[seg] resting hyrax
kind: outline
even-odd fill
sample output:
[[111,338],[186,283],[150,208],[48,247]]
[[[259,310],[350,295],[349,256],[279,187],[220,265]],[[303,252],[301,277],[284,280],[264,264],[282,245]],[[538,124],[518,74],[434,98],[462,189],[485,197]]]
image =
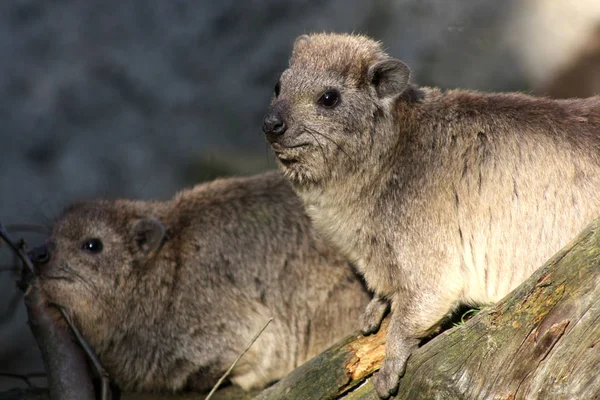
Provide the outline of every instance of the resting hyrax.
[[300,203],[285,179],[277,171],[254,177],[220,180],[183,191],[168,202],[149,202],[124,200],[83,202],[68,208],[55,224],[47,244],[31,252],[40,274],[42,290],[55,302],[70,310],[76,323],[118,385],[125,390],[205,390],[213,385],[270,317],[274,319],[231,373],[231,380],[246,389],[262,386],[282,376],[352,331],[370,297],[347,262],[318,240]]
[[413,87],[409,82],[409,70],[402,62],[385,54],[380,44],[362,36],[322,34],[297,39],[288,69],[283,71],[263,127],[283,172],[292,182],[315,226],[353,261],[377,296],[367,309],[364,332],[376,329],[387,299],[392,304],[386,358],[374,383],[380,397],[394,393],[408,358],[422,337],[435,330],[441,319],[460,303],[483,304],[499,300],[577,234],[590,220],[600,214],[600,99],[557,101],[518,94],[488,94],[458,90],[444,92],[437,89]]

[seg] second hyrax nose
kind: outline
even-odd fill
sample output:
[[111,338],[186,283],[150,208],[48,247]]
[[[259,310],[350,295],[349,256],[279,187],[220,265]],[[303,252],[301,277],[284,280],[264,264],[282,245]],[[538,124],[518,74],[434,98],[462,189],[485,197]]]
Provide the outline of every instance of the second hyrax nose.
[[46,264],[50,259],[50,254],[48,250],[47,246],[44,245],[36,247],[29,252],[29,256],[33,262],[34,264],[39,265]]

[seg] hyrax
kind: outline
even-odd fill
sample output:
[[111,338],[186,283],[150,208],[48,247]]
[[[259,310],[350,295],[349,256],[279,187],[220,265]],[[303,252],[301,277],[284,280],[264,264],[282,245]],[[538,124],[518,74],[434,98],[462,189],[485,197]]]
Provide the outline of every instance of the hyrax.
[[363,332],[376,330],[387,301],[391,302],[391,321],[387,341],[386,358],[374,382],[378,394],[384,398],[394,394],[408,358],[421,339],[437,328],[441,320],[460,303],[483,304],[499,300],[570,240],[592,219],[600,214],[600,98],[558,101],[517,94],[487,94],[462,90],[442,91],[437,89],[413,87],[409,82],[409,70],[402,62],[387,55],[379,44],[363,36],[328,34],[298,37],[288,68],[282,74],[263,127],[281,168],[303,201],[315,226],[352,260],[377,295],[366,311]]
[[246,389],[260,387],[282,376],[352,331],[370,297],[347,261],[322,243],[316,236],[298,198],[278,171],[255,177],[219,180],[181,192],[168,202],[150,202],[123,200],[82,202],[67,209],[57,221],[45,245],[32,251],[40,277],[41,288],[49,298],[72,312],[74,321],[99,356],[107,371],[123,390],[209,390],[270,317],[274,319],[234,369],[230,379]]

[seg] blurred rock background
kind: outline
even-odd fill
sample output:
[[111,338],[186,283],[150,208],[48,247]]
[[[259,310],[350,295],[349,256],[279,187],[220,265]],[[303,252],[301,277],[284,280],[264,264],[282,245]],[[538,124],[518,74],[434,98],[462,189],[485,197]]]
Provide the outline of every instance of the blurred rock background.
[[[370,0],[261,0],[246,1],[136,0],[3,0],[0,4],[0,220],[3,224],[28,223],[47,227],[65,205],[76,200],[97,197],[169,198],[180,188],[218,176],[254,173],[274,166],[259,128],[279,72],[285,68],[294,37],[305,32],[328,31],[365,33],[383,41],[389,52],[410,64],[418,84],[496,91],[519,90],[566,97],[600,94],[600,0]],[[23,306],[10,307],[15,294],[14,279],[9,272],[0,272],[0,372],[22,373],[42,371],[39,353],[27,329]],[[18,380],[0,377],[0,389],[23,385]],[[1,249],[0,262],[4,267],[11,260],[8,251]],[[42,236],[22,233],[32,245],[42,240]]]

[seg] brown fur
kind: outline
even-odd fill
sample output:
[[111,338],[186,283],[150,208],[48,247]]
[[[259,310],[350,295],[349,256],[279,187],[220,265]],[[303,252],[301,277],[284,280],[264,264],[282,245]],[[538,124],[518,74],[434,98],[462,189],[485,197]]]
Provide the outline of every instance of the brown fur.
[[[232,381],[247,389],[259,387],[279,378],[350,332],[368,300],[368,294],[346,261],[320,242],[312,229],[299,201],[285,180],[277,173],[267,173],[256,177],[218,180],[181,192],[170,201],[154,202],[124,200],[83,202],[68,208],[55,224],[47,244],[51,257],[49,263],[38,266],[42,280],[41,286],[51,299],[69,309],[82,332],[98,354],[111,376],[124,390],[175,390],[186,388],[200,390],[209,389],[271,316],[274,320],[231,373]],[[95,255],[81,247],[91,238],[101,238],[104,249]]]
[[[376,330],[386,299],[391,303],[392,314],[385,361],[374,383],[381,398],[394,393],[408,357],[422,337],[437,329],[441,320],[460,303],[483,304],[500,300],[600,213],[600,98],[560,101],[517,94],[488,94],[460,90],[446,91],[409,85],[407,66],[385,54],[378,43],[361,36],[321,34],[297,40],[289,68],[281,74],[279,95],[275,97],[263,128],[284,172],[304,202],[313,224],[353,261],[377,295],[365,313],[364,332]],[[337,89],[340,99],[334,107],[323,107],[322,94]]]

